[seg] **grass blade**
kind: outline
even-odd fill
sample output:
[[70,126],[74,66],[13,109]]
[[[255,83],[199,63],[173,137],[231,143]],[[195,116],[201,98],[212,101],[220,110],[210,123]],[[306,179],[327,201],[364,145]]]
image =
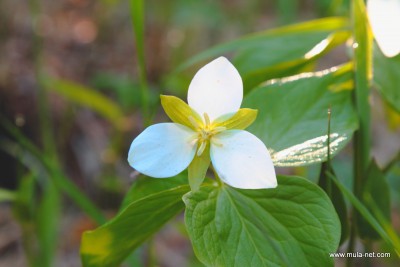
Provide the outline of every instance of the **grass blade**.
[[[325,174],[332,179],[332,180],[338,187],[351,203],[364,218],[377,232],[382,238],[386,242],[391,245],[398,255],[400,256],[400,244],[399,237],[395,234],[395,231],[391,228],[390,224],[386,223],[383,227],[381,224],[368,210],[354,194],[350,191],[343,185],[341,183],[335,176],[328,172]],[[386,231],[390,228],[390,232]]]
[[139,76],[140,83],[141,87],[141,97],[142,111],[144,118],[144,123],[147,124],[149,123],[149,96],[147,80],[146,76],[145,54],[144,47],[144,4],[143,0],[130,0],[130,7],[132,23],[135,39],[135,44],[138,62]]

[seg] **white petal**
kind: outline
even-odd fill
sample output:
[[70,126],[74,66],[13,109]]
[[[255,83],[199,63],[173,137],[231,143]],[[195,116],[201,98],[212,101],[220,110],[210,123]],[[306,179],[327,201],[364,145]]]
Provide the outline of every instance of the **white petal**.
[[202,116],[206,112],[212,121],[221,116],[230,113],[234,113],[239,110],[243,97],[243,84],[240,75],[234,66],[224,57],[219,57],[206,65],[198,71],[191,82],[188,92],[188,104]]
[[276,176],[273,164],[269,153],[263,142],[251,133],[241,130],[228,130],[214,136],[212,140],[210,153],[213,166],[222,180],[226,183],[236,188],[249,189],[274,188],[277,186]]
[[400,53],[400,0],[368,0],[367,5],[367,10],[369,17],[370,23],[376,40],[379,46],[382,51],[387,57],[391,57],[395,56]]
[[131,166],[141,173],[156,178],[162,178],[174,176],[186,169],[194,157],[196,149],[196,145],[193,141],[193,136],[195,133],[187,127],[174,123],[159,123],[151,126],[147,128],[138,136],[134,140],[131,145],[128,156],[128,161]]

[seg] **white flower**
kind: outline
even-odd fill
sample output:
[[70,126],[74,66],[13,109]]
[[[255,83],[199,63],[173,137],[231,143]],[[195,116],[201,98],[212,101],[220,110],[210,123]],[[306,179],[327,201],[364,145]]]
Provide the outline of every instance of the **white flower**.
[[378,45],[386,57],[393,57],[400,53],[400,0],[367,0],[367,10],[371,26],[373,32]]
[[152,125],[146,129],[132,142],[128,157],[129,164],[138,171],[146,175],[157,178],[162,178],[174,176],[189,167],[189,181],[192,187],[197,188],[203,180],[211,161],[213,167],[222,181],[233,187],[247,189],[272,188],[277,187],[277,182],[274,167],[268,151],[263,142],[249,132],[242,130],[253,122],[257,114],[256,110],[240,108],[243,97],[243,85],[240,75],[233,65],[224,57],[220,57],[209,63],[198,71],[191,82],[188,92],[188,105],[180,99],[170,96],[161,96],[162,104],[166,113],[175,123],[163,123]]

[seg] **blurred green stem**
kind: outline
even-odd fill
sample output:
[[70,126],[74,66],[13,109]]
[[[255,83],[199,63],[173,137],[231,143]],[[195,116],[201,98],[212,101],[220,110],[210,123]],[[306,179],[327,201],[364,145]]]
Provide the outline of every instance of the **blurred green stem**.
[[[52,180],[47,180],[44,186],[45,190],[43,191],[40,211],[34,222],[38,231],[37,236],[39,247],[38,252],[39,256],[35,255],[35,258],[31,259],[30,265],[34,266],[41,266],[48,267],[52,266],[57,248],[54,244],[57,244],[57,233],[61,208],[60,198],[58,189],[54,184]],[[50,159],[54,165],[58,165],[58,156],[56,150],[56,144],[54,138],[53,129],[50,114],[51,114],[46,92],[42,84],[40,76],[41,68],[41,62],[40,64],[42,45],[42,39],[35,32],[37,25],[38,18],[40,14],[40,2],[36,0],[30,0],[30,11],[33,36],[33,48],[34,71],[38,86],[38,104],[39,126],[41,139],[45,155]]]
[[52,179],[58,188],[61,190],[69,197],[86,213],[98,224],[103,224],[106,220],[104,216],[100,210],[81,192],[79,188],[66,177],[63,174],[59,168],[55,165],[53,160],[48,159],[48,155],[42,152],[20,132],[20,130],[0,114],[0,123],[4,128],[8,134],[18,141],[19,145],[30,153],[38,160],[42,163],[48,174],[50,179]]
[[[363,182],[370,160],[370,145],[371,141],[370,130],[370,117],[369,94],[369,83],[372,73],[372,39],[368,27],[366,10],[363,0],[353,0],[351,5],[354,40],[353,46],[354,52],[354,75],[355,81],[354,100],[359,122],[359,129],[355,132],[354,139],[354,174],[353,189],[355,197],[360,198]],[[357,228],[357,213],[353,208],[352,218],[352,222],[348,252],[353,252],[354,250]],[[347,266],[352,266],[352,260],[348,257]]]
[[142,107],[143,119],[144,127],[150,124],[149,98],[149,87],[147,81],[146,66],[145,62],[144,39],[144,0],[130,0],[130,7],[132,23],[135,38],[135,42],[137,58],[137,64],[139,72],[139,76],[141,92],[141,103]]

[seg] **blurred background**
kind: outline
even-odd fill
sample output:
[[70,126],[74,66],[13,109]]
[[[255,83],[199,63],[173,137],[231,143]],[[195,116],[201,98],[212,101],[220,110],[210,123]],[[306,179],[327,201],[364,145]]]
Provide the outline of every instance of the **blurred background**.
[[[130,1],[108,0],[95,1],[91,0],[0,0],[0,248],[0,267],[19,266],[80,266],[79,251],[81,233],[104,221],[103,214],[109,219],[117,212],[125,193],[138,174],[129,167],[126,160],[130,143],[150,120],[157,122],[167,119],[160,108],[159,94],[173,94],[185,99],[187,87],[198,67],[194,67],[181,72],[175,72],[176,68],[190,57],[217,44],[248,34],[287,24],[333,15],[348,15],[348,1],[310,0],[241,1],[237,0],[193,0],[145,1],[144,16],[144,48],[145,72],[142,72],[133,30],[135,13],[131,10]],[[168,225],[151,241],[132,256],[126,266],[202,266],[195,260],[180,217],[172,224]],[[400,119],[375,93],[373,97],[374,137],[373,152],[381,166],[388,164],[400,147]],[[393,191],[393,222],[396,229],[400,229],[399,203],[400,167],[396,167],[390,181]],[[345,47],[333,51],[319,63],[319,68],[326,68],[346,61]],[[351,177],[350,147],[334,161],[343,177]],[[281,169],[280,173],[305,175],[314,179],[318,177],[318,166],[311,168]],[[375,264],[393,265],[389,259]],[[150,89],[143,95],[143,83]]]

